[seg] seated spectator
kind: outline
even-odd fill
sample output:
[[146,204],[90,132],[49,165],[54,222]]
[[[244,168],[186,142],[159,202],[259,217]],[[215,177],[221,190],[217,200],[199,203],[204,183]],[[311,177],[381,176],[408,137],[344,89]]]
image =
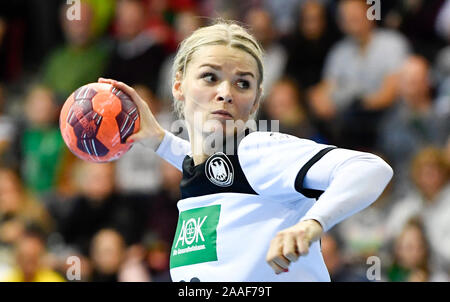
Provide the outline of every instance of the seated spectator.
[[115,21],[116,25],[116,40],[114,44],[113,51],[104,74],[105,77],[125,82],[129,85],[142,84],[148,86],[152,91],[156,91],[159,72],[166,55],[163,47],[145,28],[148,18],[143,0],[121,0],[117,3],[116,10],[116,17]]
[[62,171],[66,156],[69,152],[62,139],[58,125],[58,109],[55,97],[51,90],[42,86],[34,86],[30,91],[26,97],[24,109],[25,117],[25,122],[18,132],[15,152],[19,162],[21,174],[23,178],[25,186],[34,193],[41,194],[53,190],[56,186],[60,172]]
[[42,74],[43,82],[55,91],[59,101],[62,103],[71,93],[81,86],[91,82],[96,82],[99,76],[103,75],[109,53],[109,46],[103,41],[98,40],[93,34],[93,23],[94,13],[90,4],[85,1],[81,1],[80,20],[69,20],[66,16],[66,12],[69,6],[63,5],[61,11],[61,19],[62,27],[66,39],[66,43],[52,52],[42,67]]
[[146,263],[146,251],[145,247],[141,244],[136,244],[129,247],[126,252],[118,275],[118,282],[146,282],[153,281],[153,277],[149,271],[149,267]]
[[17,242],[15,248],[15,252],[16,266],[4,279],[0,281],[5,282],[64,282],[65,280],[62,276],[55,272],[45,266],[44,261],[46,254],[46,249],[44,240],[41,234],[37,233],[34,231],[27,231]]
[[342,245],[340,238],[336,233],[332,232],[326,232],[321,238],[321,248],[323,257],[329,273],[330,274],[331,282],[365,282],[369,281],[365,275],[361,273],[359,269],[350,263],[344,258],[341,251]]
[[250,10],[245,17],[245,21],[248,25],[250,30],[258,41],[260,42],[264,50],[264,84],[263,91],[268,92],[276,81],[282,76],[287,60],[287,53],[285,49],[277,40],[277,34],[273,26],[273,21],[269,11],[260,8],[256,8]]
[[390,107],[395,99],[397,77],[396,73],[405,58],[408,51],[407,41],[399,34],[392,31],[376,28],[374,21],[369,20],[366,15],[368,7],[365,0],[341,0],[338,5],[340,26],[346,37],[335,45],[328,55],[324,69],[322,82],[312,89],[309,96],[311,108],[317,118],[323,121],[340,146],[349,148],[366,149],[373,147],[376,135],[376,127],[382,115],[383,111]]
[[407,167],[413,155],[425,146],[430,145],[443,146],[450,132],[450,114],[445,115],[436,108],[431,95],[431,90],[429,68],[427,61],[423,57],[415,56],[411,56],[406,60],[399,73],[398,100],[395,105],[385,117],[380,126],[380,132],[377,143],[380,150],[387,156],[394,166],[394,170],[399,172],[398,178],[407,178],[403,173],[408,170]]
[[147,260],[147,265],[151,273],[153,282],[171,282],[169,267],[170,255],[170,245],[166,241],[158,240],[154,240],[150,245],[148,249]]
[[139,241],[144,230],[144,217],[145,213],[142,209],[142,201],[135,198],[126,200],[121,194],[117,193],[114,183],[115,178],[114,173],[114,163],[108,163],[98,164],[82,161],[76,168],[76,179],[80,195],[72,200],[70,210],[58,222],[58,231],[62,236],[66,244],[84,255],[88,255],[89,245],[94,235],[100,230],[104,228],[112,228],[117,230],[124,238],[126,244],[131,244]]
[[126,246],[123,238],[117,231],[110,229],[103,229],[98,231],[92,239],[90,250],[90,254],[92,262],[92,275],[90,281],[97,282],[117,282],[120,267],[124,258]]
[[263,115],[262,119],[268,119],[268,125],[272,125],[270,121],[275,120],[279,121],[279,131],[299,137],[321,141],[321,139],[309,121],[301,101],[300,91],[297,84],[293,81],[287,78],[283,78],[275,82],[263,103]]
[[326,7],[321,1],[307,0],[300,7],[298,23],[293,33],[285,38],[283,42],[288,53],[288,57],[285,70],[286,74],[296,80],[302,89],[305,91],[312,86],[318,84],[321,79],[321,75],[327,54],[332,46],[336,41],[336,34],[332,31],[332,27],[327,17],[327,12]]
[[51,219],[44,207],[31,195],[25,190],[17,172],[10,168],[0,166],[0,243],[12,244],[22,232],[23,227],[29,224],[36,225],[45,232],[50,232],[53,226]]
[[387,280],[391,282],[417,282],[438,281],[440,282],[449,281],[448,277],[440,270],[434,268],[431,262],[431,257],[430,248],[420,219],[411,218],[404,227],[400,235],[396,238],[394,246],[394,260],[392,264],[388,269],[387,274]]
[[411,165],[411,176],[414,184],[414,188],[408,192],[404,198],[396,201],[387,219],[386,227],[390,234],[390,238],[396,237],[400,232],[408,220],[412,217],[420,217],[424,224],[426,235],[430,241],[432,256],[436,258],[440,265],[450,266],[450,234],[448,230],[450,229],[450,221],[448,218],[450,214],[450,196],[449,171],[448,164],[445,160],[443,152],[439,149],[431,147],[421,150],[414,158]]

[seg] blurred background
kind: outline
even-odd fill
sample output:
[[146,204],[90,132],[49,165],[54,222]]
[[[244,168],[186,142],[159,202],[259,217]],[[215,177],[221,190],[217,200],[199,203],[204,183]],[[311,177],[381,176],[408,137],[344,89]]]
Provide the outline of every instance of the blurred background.
[[72,6],[61,0],[17,0],[0,2],[0,281],[67,281],[68,257],[77,255],[81,262],[81,281],[171,281],[168,269],[170,247],[176,229],[180,172],[137,144],[117,162],[106,164],[92,164],[78,160],[67,149],[60,135],[58,124],[59,111],[66,98],[77,88],[102,76],[117,79],[134,86],[147,101],[160,122],[167,130],[173,121],[170,70],[177,44],[198,27],[209,24],[213,18],[219,17],[242,21],[259,40],[265,49],[265,73],[264,102],[259,118],[280,120],[280,131],[319,142],[378,154],[394,168],[394,178],[381,197],[373,205],[335,227],[322,238],[322,251],[333,281],[367,281],[367,257],[376,255],[381,261],[381,281],[450,281],[450,197],[449,174],[450,150],[450,0],[381,0],[380,20],[370,21],[367,17],[368,7],[365,0],[247,0],[82,0],[80,7],[81,20],[69,21],[66,12]]

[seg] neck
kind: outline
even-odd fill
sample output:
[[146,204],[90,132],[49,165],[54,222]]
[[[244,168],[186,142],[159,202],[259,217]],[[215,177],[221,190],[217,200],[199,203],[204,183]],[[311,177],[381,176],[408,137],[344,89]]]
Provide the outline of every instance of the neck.
[[193,153],[192,158],[193,156],[194,165],[198,165],[206,161],[208,157],[217,152],[222,152],[228,155],[234,155],[237,149],[237,146],[242,139],[245,135],[245,130],[236,130],[235,133],[224,137],[224,134],[206,133],[193,133],[193,135],[189,135],[191,143],[191,149]]
[[368,45],[370,41],[372,36],[372,32],[371,31],[367,31],[369,32],[364,33],[356,38],[359,44],[361,51],[365,51],[365,50]]
[[428,112],[428,111],[430,108],[431,101],[429,96],[425,96],[417,98],[412,102],[413,105],[411,106],[414,111],[419,113]]

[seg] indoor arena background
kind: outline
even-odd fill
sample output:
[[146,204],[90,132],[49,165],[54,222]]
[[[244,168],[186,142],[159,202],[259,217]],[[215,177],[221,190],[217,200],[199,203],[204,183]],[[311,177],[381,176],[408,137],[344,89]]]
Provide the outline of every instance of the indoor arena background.
[[[450,188],[448,179],[450,158],[449,122],[450,118],[450,0],[401,0],[368,1],[367,10],[358,10],[352,0],[337,1],[285,0],[147,0],[91,0],[81,1],[80,12],[81,20],[69,21],[66,10],[77,1],[39,0],[15,0],[0,2],[0,280],[15,281],[19,271],[35,272],[44,281],[69,281],[72,265],[80,261],[80,280],[85,281],[170,281],[168,269],[169,253],[176,226],[181,173],[149,151],[137,146],[118,161],[107,164],[82,163],[69,152],[60,135],[58,124],[59,111],[66,98],[77,88],[102,76],[119,80],[133,86],[150,104],[151,110],[167,130],[173,121],[170,70],[177,43],[197,28],[218,17],[237,20],[245,24],[260,41],[265,50],[265,75],[264,100],[259,119],[280,120],[280,131],[319,142],[375,153],[387,161],[395,170],[394,178],[383,194],[373,205],[334,228],[322,237],[322,252],[333,281],[448,281],[450,276]],[[364,47],[355,42],[364,35],[372,38]],[[335,83],[333,95],[327,94],[331,82]],[[378,263],[380,272],[367,271]]]

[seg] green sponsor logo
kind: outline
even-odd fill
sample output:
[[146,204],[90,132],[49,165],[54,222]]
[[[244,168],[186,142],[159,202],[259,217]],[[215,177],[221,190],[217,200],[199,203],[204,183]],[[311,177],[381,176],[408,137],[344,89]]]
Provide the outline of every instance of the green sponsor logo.
[[219,219],[221,206],[219,205],[197,208],[181,212],[179,218],[174,241],[172,247],[170,261],[170,268],[212,261],[217,261],[217,249],[216,245],[217,231],[216,231]]

